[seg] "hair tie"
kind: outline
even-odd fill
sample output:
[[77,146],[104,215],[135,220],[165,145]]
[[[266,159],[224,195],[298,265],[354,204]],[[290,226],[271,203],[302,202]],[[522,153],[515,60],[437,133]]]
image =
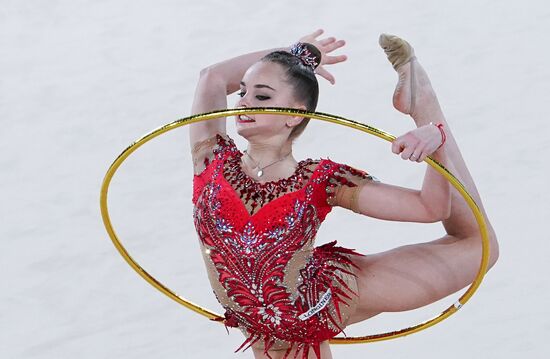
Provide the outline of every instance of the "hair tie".
[[305,66],[311,67],[313,71],[319,64],[316,59],[315,55],[310,52],[305,43],[297,42],[291,46],[290,53],[293,55],[298,57]]

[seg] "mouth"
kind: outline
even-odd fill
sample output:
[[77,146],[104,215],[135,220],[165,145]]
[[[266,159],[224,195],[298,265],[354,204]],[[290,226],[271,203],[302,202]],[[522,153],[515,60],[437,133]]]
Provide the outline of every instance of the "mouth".
[[237,118],[237,122],[242,123],[246,123],[255,122],[255,120],[245,115],[238,115]]

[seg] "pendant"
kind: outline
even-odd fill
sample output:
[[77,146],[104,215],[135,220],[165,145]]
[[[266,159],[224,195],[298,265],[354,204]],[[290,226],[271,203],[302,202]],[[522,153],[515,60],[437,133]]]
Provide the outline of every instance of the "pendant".
[[261,169],[257,172],[257,176],[260,177],[263,175],[263,170]]

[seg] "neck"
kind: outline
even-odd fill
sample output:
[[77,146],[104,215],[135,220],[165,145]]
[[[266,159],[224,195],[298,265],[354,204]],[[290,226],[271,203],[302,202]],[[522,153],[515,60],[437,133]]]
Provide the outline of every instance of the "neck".
[[297,161],[293,158],[291,141],[277,142],[275,140],[264,142],[257,142],[250,139],[246,152],[248,155],[243,155],[243,160],[250,169],[264,168],[266,166],[271,165],[265,169],[266,173],[280,173],[284,176],[285,173],[291,173],[295,168]]

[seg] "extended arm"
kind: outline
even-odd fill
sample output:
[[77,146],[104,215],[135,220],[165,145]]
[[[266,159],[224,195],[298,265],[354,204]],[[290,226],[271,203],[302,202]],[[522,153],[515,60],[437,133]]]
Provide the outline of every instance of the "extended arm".
[[[417,190],[368,180],[363,180],[354,187],[341,186],[336,193],[336,204],[367,216],[387,220],[409,222],[420,222],[427,223],[440,221],[449,217],[451,205],[450,184],[446,179],[430,166],[427,167],[421,191]],[[439,131],[435,126],[427,125],[416,129],[396,139],[392,144],[392,151],[397,154],[403,152],[402,157],[407,160],[415,147],[434,148],[439,145],[440,137]],[[444,145],[430,155],[444,166],[449,162]],[[402,145],[408,141],[408,145],[417,144],[407,148]],[[425,155],[431,152],[428,150]],[[422,160],[426,157],[422,156]]]
[[[428,223],[440,221],[449,217],[450,213],[450,183],[430,166],[427,167],[421,191],[378,182],[367,182],[357,188],[351,188],[347,191],[357,190],[357,209],[359,213],[372,217],[387,220],[407,222],[417,222]],[[431,156],[440,163],[445,164],[445,154],[435,153]]]

